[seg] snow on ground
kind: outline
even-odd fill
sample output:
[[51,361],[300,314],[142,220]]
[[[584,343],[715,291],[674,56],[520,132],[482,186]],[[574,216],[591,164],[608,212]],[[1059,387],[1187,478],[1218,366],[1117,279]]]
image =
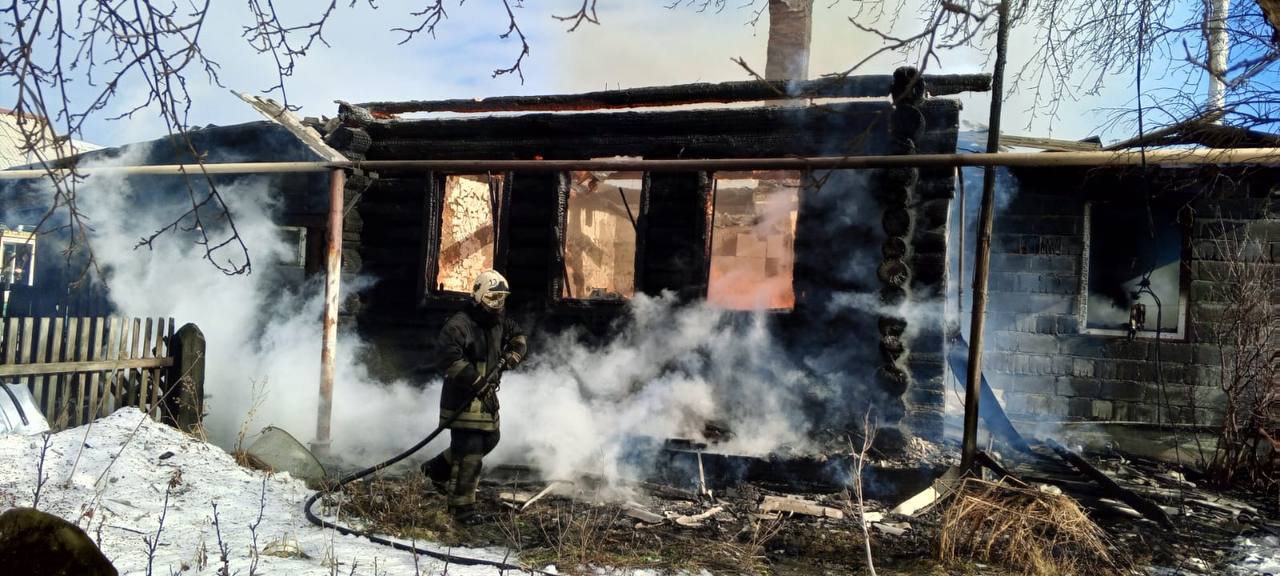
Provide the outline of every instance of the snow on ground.
[[[213,576],[222,568],[213,521],[213,503],[217,504],[218,523],[229,554],[230,572],[248,575],[252,548],[249,525],[258,519],[265,486],[265,500],[257,533],[259,551],[274,542],[295,543],[310,558],[282,558],[260,554],[257,574],[332,574],[363,574],[415,574],[412,554],[313,526],[304,517],[303,502],[313,492],[287,474],[268,475],[240,467],[226,451],[151,420],[137,410],[129,407],[93,423],[85,440],[86,426],[51,435],[44,463],[44,479],[38,509],[80,524],[122,574],[147,574],[148,555],[144,536],[154,539],[163,512],[165,520],[153,561],[153,574],[187,573]],[[0,512],[15,506],[31,507],[42,445],[41,436],[0,435]],[[449,575],[466,576],[497,573],[495,568],[448,566]],[[441,561],[420,557],[420,574],[439,574],[444,567]],[[457,553],[501,561],[501,550],[453,550]],[[333,572],[327,558],[336,558],[340,564]],[[207,559],[201,569],[202,550]],[[164,497],[169,491],[167,512]]]
[[1262,535],[1264,536],[1243,537],[1237,540],[1235,549],[1232,554],[1233,560],[1230,565],[1229,574],[1234,575],[1280,575],[1280,539],[1272,535]]

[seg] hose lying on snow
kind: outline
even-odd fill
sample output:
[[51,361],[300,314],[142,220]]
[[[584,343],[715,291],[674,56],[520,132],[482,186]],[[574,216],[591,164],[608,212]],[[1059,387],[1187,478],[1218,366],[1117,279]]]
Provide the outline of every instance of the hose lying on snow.
[[[343,486],[387,468],[403,460],[427,445],[452,424],[463,412],[458,411],[418,443],[401,453],[385,461],[342,477],[337,484],[323,491],[318,491],[308,498],[304,506],[305,515],[310,522],[318,526],[335,530],[345,535],[361,536],[373,542],[445,561],[451,564],[467,566],[492,566],[504,570],[512,570],[547,574],[545,572],[506,562],[463,556],[426,549],[381,537],[321,519],[311,509],[317,500],[327,494],[340,490]],[[468,398],[464,405],[486,393],[496,385],[498,378],[505,369],[505,362],[501,361],[488,374],[484,385]]]

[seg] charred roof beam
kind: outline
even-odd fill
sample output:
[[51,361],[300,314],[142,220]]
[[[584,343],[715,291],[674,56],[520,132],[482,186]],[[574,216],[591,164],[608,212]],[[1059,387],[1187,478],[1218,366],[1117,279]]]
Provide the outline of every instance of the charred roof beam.
[[[866,98],[889,97],[892,83],[891,74],[833,77],[803,81],[757,80],[717,83],[701,83],[602,91],[574,94],[494,97],[490,98],[392,102],[371,102],[354,105],[376,114],[395,114],[433,112],[475,113],[490,112],[575,111],[673,106],[706,103],[725,103],[813,98]],[[922,78],[933,96],[944,96],[970,92],[990,91],[990,74],[956,74],[952,75],[926,75]]]

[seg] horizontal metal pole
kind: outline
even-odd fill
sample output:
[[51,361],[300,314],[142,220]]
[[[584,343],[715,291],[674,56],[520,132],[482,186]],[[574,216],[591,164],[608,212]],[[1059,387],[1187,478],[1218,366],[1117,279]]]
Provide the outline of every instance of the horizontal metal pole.
[[161,358],[146,358],[94,361],[46,363],[30,364],[0,364],[0,377],[5,377],[60,374],[67,373],[85,373],[133,369],[145,369],[164,368],[172,366],[175,361],[170,356]]
[[[909,167],[944,168],[964,166],[1054,167],[1135,166],[1144,163],[1141,151],[1074,151],[1070,152],[1016,152],[961,154],[921,154],[911,155],[690,159],[501,160],[388,160],[329,162],[277,162],[205,164],[202,171],[209,174],[321,172],[336,168],[367,170],[467,172],[490,171],[566,171],[570,170],[675,172],[690,171],[862,169]],[[1280,165],[1280,148],[1267,148],[1152,150],[1145,154],[1145,164],[1163,166],[1228,165]],[[202,172],[200,165],[153,165],[149,166],[101,166],[78,168],[79,174],[171,175]],[[0,170],[0,180],[41,178],[49,175],[46,170]]]

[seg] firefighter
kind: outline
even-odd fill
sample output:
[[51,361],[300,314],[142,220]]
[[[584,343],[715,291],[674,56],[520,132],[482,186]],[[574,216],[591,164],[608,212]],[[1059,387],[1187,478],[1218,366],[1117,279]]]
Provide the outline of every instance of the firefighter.
[[504,315],[505,301],[510,289],[506,280],[498,271],[486,270],[478,275],[473,285],[472,301],[466,309],[453,315],[442,328],[438,342],[445,374],[440,406],[440,424],[450,426],[450,447],[421,466],[438,491],[447,496],[449,510],[455,521],[466,524],[476,523],[475,496],[482,468],[482,458],[496,446],[499,440],[499,411],[496,381],[485,391],[489,371],[501,364],[505,370],[513,368],[523,360],[526,352],[526,337],[518,325]]

